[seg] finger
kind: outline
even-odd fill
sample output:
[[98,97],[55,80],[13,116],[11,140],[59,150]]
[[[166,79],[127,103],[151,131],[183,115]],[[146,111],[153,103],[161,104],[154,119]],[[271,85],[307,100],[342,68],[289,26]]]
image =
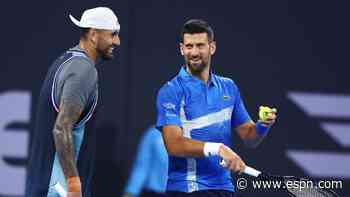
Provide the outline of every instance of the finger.
[[224,158],[220,163],[221,166],[225,168],[228,168],[228,170],[230,166],[230,162],[228,160],[224,160]]
[[275,120],[265,120],[263,121],[259,121],[261,124],[266,125],[271,125],[275,123]]
[[235,167],[235,172],[240,173],[241,173],[241,161],[237,161]]
[[262,122],[270,124],[275,122],[275,119],[265,119],[267,120],[263,120]]
[[236,168],[237,162],[233,161],[231,161],[230,166],[230,168],[229,169],[234,172],[236,172]]
[[241,159],[240,166],[240,173],[243,173],[246,167],[246,165]]
[[225,160],[226,162],[226,168],[231,170],[231,166],[232,162],[229,160]]
[[266,119],[276,119],[277,115],[273,113],[270,113],[268,114]]
[[273,108],[269,111],[272,113],[276,114],[277,113],[277,109],[276,108]]

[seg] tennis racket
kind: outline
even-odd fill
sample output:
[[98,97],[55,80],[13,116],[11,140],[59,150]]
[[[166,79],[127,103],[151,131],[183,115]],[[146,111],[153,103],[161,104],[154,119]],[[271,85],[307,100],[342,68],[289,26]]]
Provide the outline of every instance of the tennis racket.
[[[316,187],[318,184],[314,181],[310,179],[304,178],[300,178],[292,176],[280,176],[272,175],[260,171],[248,166],[246,166],[243,173],[247,175],[251,176],[263,181],[278,181],[282,184],[282,188],[287,192],[290,197],[339,197],[335,192],[329,189],[327,189]],[[294,184],[292,188],[289,183],[303,183],[301,182],[307,183],[311,183],[312,181],[312,187],[299,187],[302,186],[296,187]],[[220,164],[224,167],[226,166],[225,162],[223,160]]]

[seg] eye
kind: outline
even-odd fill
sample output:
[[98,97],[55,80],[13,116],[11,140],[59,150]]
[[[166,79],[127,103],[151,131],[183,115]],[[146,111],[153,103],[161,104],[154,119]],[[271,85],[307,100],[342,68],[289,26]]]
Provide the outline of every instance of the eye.
[[118,36],[119,35],[119,31],[114,31],[114,33],[113,31],[111,35],[114,37],[114,36]]
[[197,44],[198,49],[199,48],[201,48],[205,47],[205,44],[204,43],[201,43]]
[[188,49],[194,48],[193,47],[193,45],[191,44],[187,44],[184,46]]

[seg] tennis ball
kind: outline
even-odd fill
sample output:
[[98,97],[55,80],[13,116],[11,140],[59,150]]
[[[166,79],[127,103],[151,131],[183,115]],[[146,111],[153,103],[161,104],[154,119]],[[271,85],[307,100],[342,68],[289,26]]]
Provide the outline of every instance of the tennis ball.
[[271,111],[271,108],[264,106],[260,106],[259,109],[259,119],[262,120],[266,120],[268,116],[268,115]]

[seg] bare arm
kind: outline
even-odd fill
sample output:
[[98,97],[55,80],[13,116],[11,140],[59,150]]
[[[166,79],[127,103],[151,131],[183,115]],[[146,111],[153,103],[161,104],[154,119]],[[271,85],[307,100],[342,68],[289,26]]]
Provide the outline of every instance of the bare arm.
[[[168,125],[163,127],[162,131],[163,135],[163,139],[167,150],[169,155],[181,157],[201,157],[205,156],[203,151],[205,142],[200,141],[187,138],[182,136],[182,129],[177,126],[173,125]],[[227,168],[235,172],[239,171],[242,172],[245,168],[245,164],[239,156],[228,147],[223,144],[219,148],[218,155],[228,164]]]
[[75,159],[75,155],[72,130],[74,125],[78,120],[83,110],[81,106],[73,103],[62,100],[60,107],[60,111],[58,114],[54,127],[53,132],[55,145],[56,149],[63,172],[67,180],[70,177],[78,177],[78,171],[76,165]]
[[[236,130],[238,133],[240,137],[245,143],[248,147],[256,148],[263,140],[267,134],[261,135],[258,134],[256,124],[252,121],[248,122],[247,122],[237,127]],[[259,120],[258,122],[266,127],[269,127],[273,125],[277,117],[275,112],[273,112],[269,114],[266,120]]]
[[203,150],[204,144],[204,142],[183,137],[183,132],[181,128],[177,126],[173,125],[165,125],[167,126],[163,126],[162,132],[163,138],[168,154],[175,156],[184,157],[200,157],[204,156]]

